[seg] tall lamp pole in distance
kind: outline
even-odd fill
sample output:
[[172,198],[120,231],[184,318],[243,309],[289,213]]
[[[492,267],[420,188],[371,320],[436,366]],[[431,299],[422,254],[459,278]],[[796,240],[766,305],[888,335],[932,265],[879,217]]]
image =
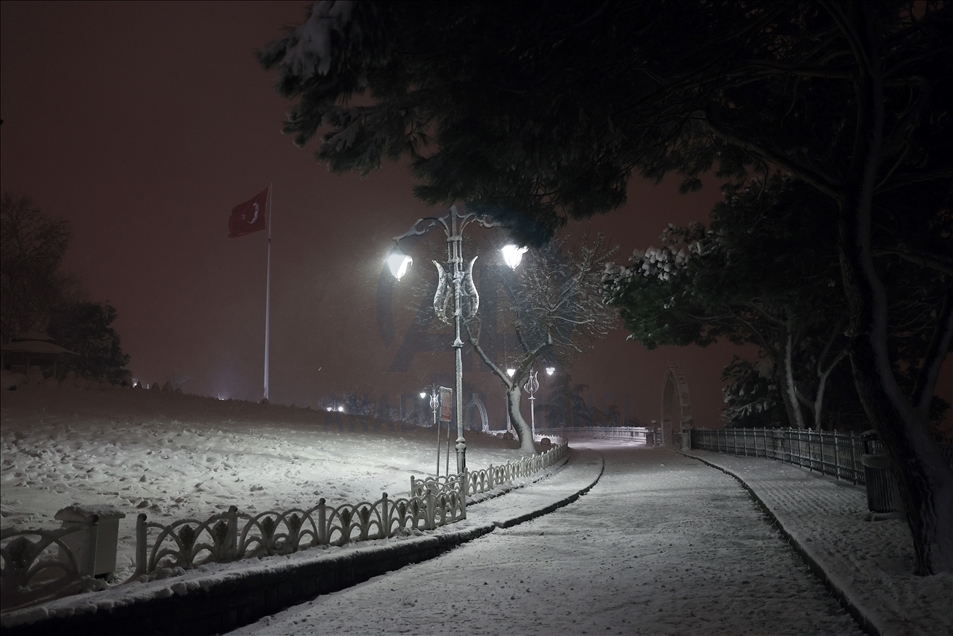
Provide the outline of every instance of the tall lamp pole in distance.
[[[555,372],[556,370],[555,366],[546,366],[545,369],[546,375],[551,377]],[[551,428],[551,422],[547,422],[547,426]]]
[[[436,477],[439,477],[440,473],[439,467],[440,465],[440,427],[437,416],[437,411],[439,404],[439,397],[437,392],[436,383],[428,387],[430,390],[430,405],[432,410],[433,424],[437,432],[437,454]],[[422,400],[427,397],[427,391],[423,391],[419,394]]]
[[535,427],[535,393],[539,388],[539,384],[536,371],[532,371],[523,387],[529,394],[529,399],[531,406],[531,428],[534,441],[536,436]]
[[[507,431],[513,433],[513,428],[511,418],[509,410],[509,401],[508,394],[505,394],[504,406],[506,413],[506,423]],[[506,374],[512,379],[515,373],[516,369],[514,368],[506,368]]]

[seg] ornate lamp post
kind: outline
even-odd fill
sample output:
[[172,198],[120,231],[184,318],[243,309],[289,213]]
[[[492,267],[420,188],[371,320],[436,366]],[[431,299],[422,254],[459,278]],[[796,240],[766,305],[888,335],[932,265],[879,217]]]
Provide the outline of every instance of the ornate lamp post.
[[529,394],[529,398],[531,405],[531,426],[533,438],[535,442],[535,399],[534,394],[539,388],[539,384],[536,371],[532,371],[523,387]]
[[[508,395],[505,393],[504,407],[506,414],[506,427],[508,432],[513,432],[513,429],[509,409],[509,404]],[[506,373],[511,379],[514,376],[516,369],[512,368],[506,368]]]
[[[440,465],[440,428],[437,417],[437,411],[439,404],[439,397],[435,383],[429,387],[430,391],[430,405],[432,410],[433,422],[434,427],[437,433],[437,460],[435,477],[439,477],[440,473],[439,467]],[[427,391],[423,391],[419,394],[422,400],[427,397]]]
[[478,215],[474,213],[460,213],[454,205],[447,214],[440,217],[425,217],[414,223],[406,233],[393,239],[396,244],[387,261],[393,275],[399,280],[413,260],[400,249],[399,241],[410,236],[421,236],[436,227],[443,229],[447,242],[447,267],[434,261],[439,277],[437,291],[434,298],[434,308],[437,316],[443,321],[454,325],[454,339],[452,345],[455,352],[455,391],[454,400],[457,435],[456,445],[457,469],[458,474],[466,471],[466,445],[463,426],[462,335],[462,325],[476,316],[479,305],[479,297],[471,276],[475,256],[465,268],[462,251],[463,232],[468,225],[474,222],[487,228],[499,225],[485,215]]

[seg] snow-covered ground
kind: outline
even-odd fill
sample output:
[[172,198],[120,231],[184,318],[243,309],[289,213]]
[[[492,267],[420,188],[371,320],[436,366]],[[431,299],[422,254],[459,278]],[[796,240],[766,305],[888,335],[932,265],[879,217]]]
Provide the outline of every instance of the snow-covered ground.
[[[320,597],[240,629],[234,634],[262,636],[290,636],[305,633],[380,635],[401,634],[518,634],[522,636],[561,634],[641,634],[801,635],[861,636],[856,622],[841,608],[734,479],[701,463],[670,451],[596,443],[589,446],[605,457],[605,474],[585,497],[548,515],[508,529],[499,529],[434,560],[403,568],[342,591]],[[559,476],[475,508],[467,513],[470,524],[507,513],[488,510],[492,506],[509,506],[538,492],[561,487]]]
[[[600,442],[574,443],[576,456],[565,469],[549,479],[470,509],[464,525],[503,520],[543,506],[591,482],[585,474],[587,456],[599,454],[605,461],[605,470],[597,485],[578,501],[532,521],[490,533],[432,561],[406,567],[337,593],[322,596],[233,632],[247,636],[285,636],[313,632],[344,634],[588,634],[859,635],[863,633],[739,483],[729,475],[674,451]],[[909,537],[899,520],[867,522],[864,490],[772,460],[699,453],[741,475],[795,540],[808,547],[817,562],[878,633],[888,636],[928,636],[953,633],[953,576],[913,577]]]
[[[0,407],[0,442],[2,458],[0,513],[3,527],[56,529],[55,512],[73,504],[113,504],[127,515],[121,522],[115,580],[123,580],[134,571],[134,530],[137,513],[146,512],[150,520],[165,523],[184,518],[204,519],[233,505],[248,513],[314,506],[322,496],[331,505],[378,500],[384,491],[393,497],[408,493],[410,476],[432,474],[436,464],[436,431],[428,428],[352,430],[353,419],[301,408],[232,401],[140,389],[82,390],[75,388],[27,385],[16,391],[3,391]],[[467,466],[481,468],[517,460],[520,456],[512,444],[490,435],[468,433]]]
[[[468,520],[435,531],[446,534],[496,522],[496,530],[429,562],[403,568],[338,593],[326,595],[238,630],[243,634],[355,633],[466,634],[860,634],[857,626],[733,477],[671,450],[595,441],[580,445],[571,463],[546,480],[468,508]],[[307,410],[131,390],[102,392],[32,387],[2,396],[3,526],[52,526],[55,511],[74,502],[118,504],[128,512],[121,530],[121,573],[131,573],[132,528],[136,511],[164,520],[212,514],[232,504],[254,511],[311,504],[319,497],[344,502],[406,492],[410,474],[428,473],[435,460],[432,430],[357,432],[322,425],[324,414]],[[900,520],[865,522],[865,496],[861,489],[770,460],[697,453],[744,479],[790,533],[884,635],[953,634],[953,576],[913,577],[909,535]],[[76,602],[117,602],[124,594],[149,598],[188,591],[190,582],[219,580],[258,568],[290,567],[296,561],[323,557],[301,553],[238,564],[204,566],[178,579],[117,587]],[[469,439],[468,464],[479,467],[517,457],[501,440],[473,434]],[[604,457],[606,470],[594,488],[578,501],[537,519],[505,529],[503,522],[549,507],[595,482]],[[384,550],[388,542],[372,542],[334,550]],[[71,599],[50,603],[57,614],[74,611]]]

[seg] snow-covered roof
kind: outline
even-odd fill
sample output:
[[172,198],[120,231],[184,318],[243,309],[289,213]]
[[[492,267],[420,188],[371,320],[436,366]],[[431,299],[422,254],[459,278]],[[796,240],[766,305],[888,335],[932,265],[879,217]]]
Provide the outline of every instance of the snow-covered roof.
[[39,356],[62,356],[67,357],[80,355],[65,348],[48,341],[38,340],[16,340],[0,347],[4,354],[12,353],[17,354],[33,354]]

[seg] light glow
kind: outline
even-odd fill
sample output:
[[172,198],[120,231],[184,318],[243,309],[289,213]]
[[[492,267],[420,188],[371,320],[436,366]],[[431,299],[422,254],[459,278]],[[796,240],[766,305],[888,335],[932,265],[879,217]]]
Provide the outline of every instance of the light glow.
[[509,377],[513,377],[515,373],[515,369],[511,368],[507,368],[506,372]]
[[520,247],[514,244],[506,244],[501,250],[505,262],[511,269],[515,270],[519,265],[523,255],[527,250],[528,248],[524,247]]
[[387,257],[386,262],[392,275],[399,281],[406,272],[410,265],[412,265],[413,259],[402,251],[399,246],[395,246],[391,253]]
[[555,367],[546,367],[546,374],[552,376],[555,371]]

